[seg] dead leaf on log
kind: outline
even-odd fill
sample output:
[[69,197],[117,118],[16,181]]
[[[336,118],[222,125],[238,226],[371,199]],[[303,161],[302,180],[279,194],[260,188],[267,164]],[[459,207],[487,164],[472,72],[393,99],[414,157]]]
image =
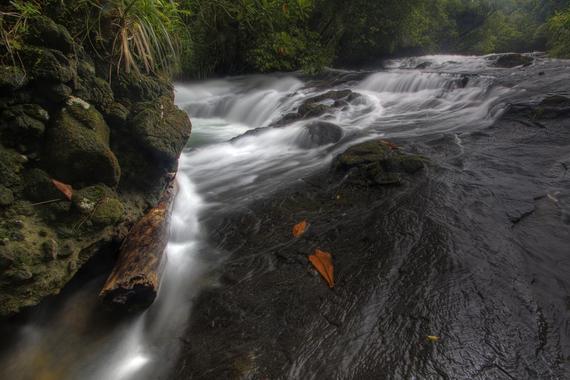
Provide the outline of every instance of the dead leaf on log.
[[55,187],[62,193],[63,193],[66,198],[70,201],[71,201],[73,192],[72,187],[69,185],[61,182],[54,179],[52,179],[52,182]]
[[325,280],[330,288],[334,288],[334,267],[332,261],[332,256],[330,253],[316,249],[314,254],[309,256],[309,260],[311,263],[321,275]]
[[306,220],[304,220],[300,222],[293,227],[292,233],[295,238],[299,237],[305,233],[307,229],[309,224],[308,223]]

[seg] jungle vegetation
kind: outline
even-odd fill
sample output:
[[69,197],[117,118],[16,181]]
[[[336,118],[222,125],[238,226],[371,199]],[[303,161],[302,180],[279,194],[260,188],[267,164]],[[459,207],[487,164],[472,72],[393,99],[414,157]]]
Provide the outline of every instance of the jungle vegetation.
[[0,0],[0,60],[17,60],[17,51],[27,27],[37,17],[45,14],[63,25],[90,50],[111,63],[112,70],[177,72],[185,77],[201,77],[234,73],[302,70],[312,74],[327,66],[349,67],[371,65],[386,57],[416,54],[440,53],[484,54],[505,52],[546,51],[554,57],[570,57],[570,0],[280,0]]

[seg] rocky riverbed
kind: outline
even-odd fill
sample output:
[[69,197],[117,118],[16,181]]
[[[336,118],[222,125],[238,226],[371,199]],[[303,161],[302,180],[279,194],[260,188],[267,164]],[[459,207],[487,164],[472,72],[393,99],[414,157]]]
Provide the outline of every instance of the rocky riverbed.
[[[479,379],[566,378],[570,373],[570,332],[568,328],[570,251],[570,105],[567,62],[549,63],[516,69],[503,76],[490,68],[478,75],[493,75],[501,84],[518,89],[506,101],[504,114],[487,126],[388,140],[374,140],[351,147],[318,173],[300,177],[275,194],[215,219],[206,219],[213,245],[229,257],[216,271],[220,282],[202,293],[194,306],[190,326],[183,338],[183,350],[173,378],[277,378],[302,379],[434,378]],[[331,290],[307,259],[317,248],[332,253],[336,283]],[[290,229],[303,219],[309,222],[308,232],[294,239]]]

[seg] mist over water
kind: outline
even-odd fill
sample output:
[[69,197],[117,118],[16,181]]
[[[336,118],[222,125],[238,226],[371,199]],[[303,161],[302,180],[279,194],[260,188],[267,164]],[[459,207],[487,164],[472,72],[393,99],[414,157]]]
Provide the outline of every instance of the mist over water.
[[[215,218],[218,211],[243,206],[253,199],[265,196],[329,164],[333,157],[355,142],[375,137],[398,138],[484,128],[493,122],[504,109],[504,97],[512,91],[495,84],[493,77],[483,75],[465,76],[461,72],[472,72],[486,66],[482,57],[431,56],[390,62],[388,71],[371,73],[355,80],[352,72],[340,72],[334,85],[323,85],[300,77],[280,75],[248,76],[176,85],[177,104],[189,113],[193,123],[193,132],[189,145],[181,156],[177,178],[179,189],[174,205],[170,240],[167,249],[167,262],[158,298],[151,308],[139,316],[119,322],[100,320],[97,299],[101,279],[85,286],[68,297],[57,310],[39,315],[20,331],[19,342],[0,363],[0,378],[15,379],[57,378],[62,379],[101,379],[116,380],[165,378],[183,344],[181,340],[192,309],[193,300],[203,287],[215,285],[216,278],[210,278],[210,271],[224,256],[214,248],[202,223],[203,218]],[[343,107],[335,108],[318,118],[296,121],[282,127],[261,129],[237,139],[231,139],[260,128],[269,127],[289,113],[295,112],[305,99],[330,91],[349,89],[361,96]],[[299,142],[306,138],[305,127],[316,121],[330,122],[342,128],[343,136],[339,143],[307,148]],[[414,70],[417,61],[433,62],[430,71]]]

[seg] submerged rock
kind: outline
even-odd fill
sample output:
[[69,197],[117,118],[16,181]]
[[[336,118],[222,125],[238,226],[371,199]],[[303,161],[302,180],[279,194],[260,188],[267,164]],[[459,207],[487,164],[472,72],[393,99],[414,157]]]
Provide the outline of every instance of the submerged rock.
[[298,140],[299,147],[308,148],[331,144],[338,142],[343,136],[343,129],[334,124],[326,122],[314,122],[303,127],[303,131]]
[[347,89],[348,90],[339,90],[329,91],[317,96],[305,100],[299,107],[296,112],[290,113],[285,116],[274,125],[276,126],[281,126],[304,119],[318,117],[334,109],[342,108],[360,97],[361,95],[352,91]]

